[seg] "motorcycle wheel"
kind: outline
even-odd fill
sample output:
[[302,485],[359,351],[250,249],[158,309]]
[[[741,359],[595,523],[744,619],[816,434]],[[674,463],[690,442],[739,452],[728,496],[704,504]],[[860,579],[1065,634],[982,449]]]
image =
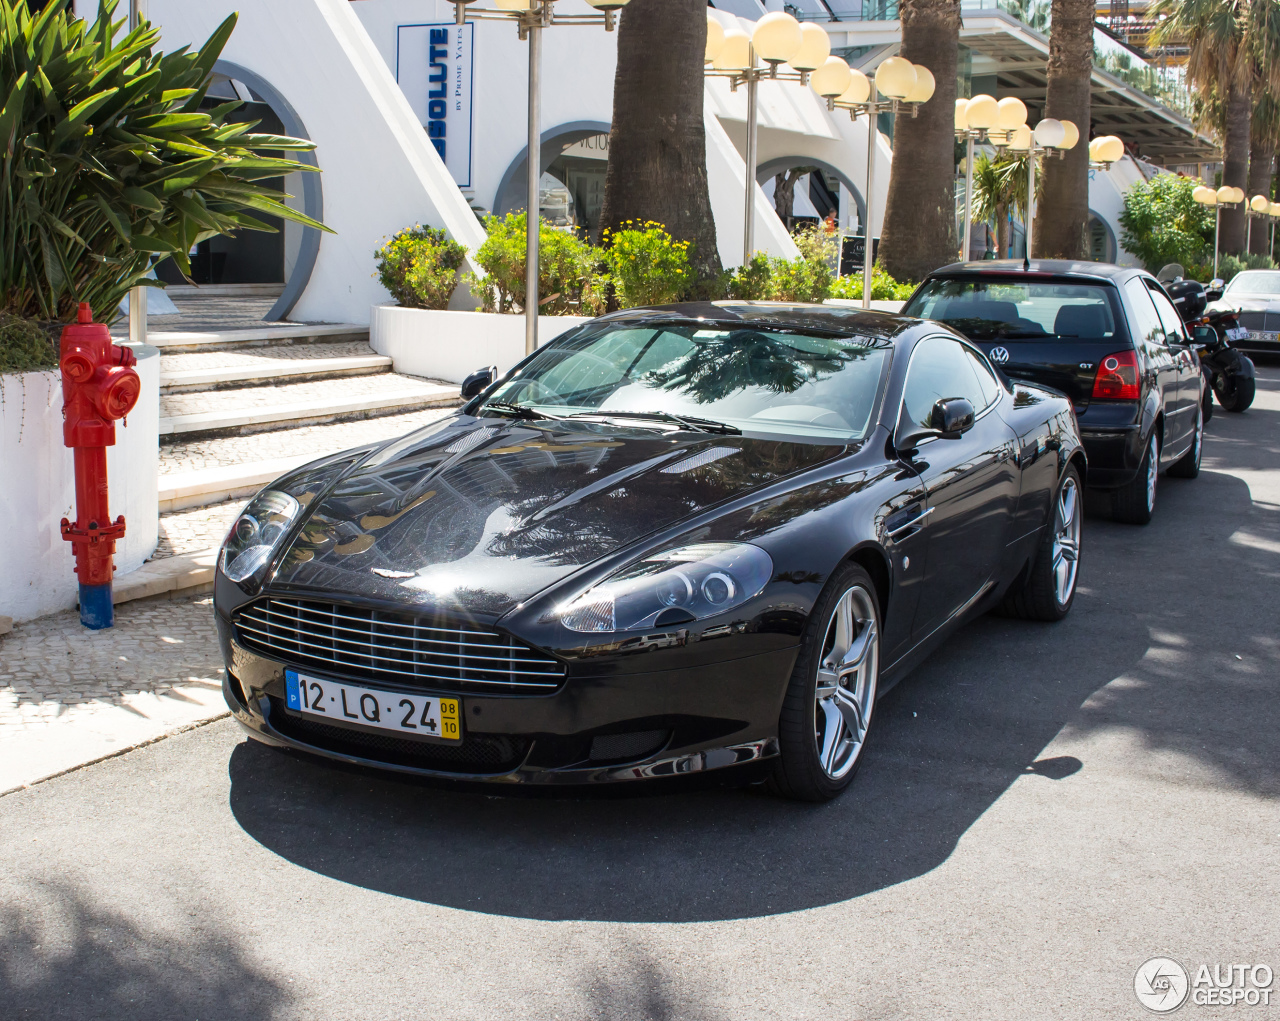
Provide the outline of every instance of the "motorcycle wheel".
[[1217,399],[1226,411],[1236,413],[1242,412],[1251,406],[1255,396],[1256,386],[1254,378],[1243,377],[1235,379],[1233,384],[1225,381],[1216,391]]

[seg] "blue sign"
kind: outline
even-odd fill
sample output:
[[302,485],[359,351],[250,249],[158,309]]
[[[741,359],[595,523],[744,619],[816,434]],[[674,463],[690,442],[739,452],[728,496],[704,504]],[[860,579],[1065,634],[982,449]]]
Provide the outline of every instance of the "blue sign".
[[436,150],[458,185],[465,188],[471,186],[473,115],[472,109],[474,25],[436,24],[398,25],[396,71],[397,81]]

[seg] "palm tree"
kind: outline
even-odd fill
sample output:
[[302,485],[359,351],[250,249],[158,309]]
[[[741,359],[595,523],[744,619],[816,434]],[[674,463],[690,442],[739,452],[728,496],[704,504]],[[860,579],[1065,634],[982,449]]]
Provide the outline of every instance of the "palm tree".
[[974,165],[974,218],[980,222],[991,222],[994,218],[997,243],[997,257],[1009,256],[1009,211],[1014,208],[1025,217],[1027,185],[1027,172],[1026,157],[1014,158],[1005,156],[994,159],[984,153],[976,158]]
[[624,221],[655,221],[664,225],[674,239],[691,242],[691,261],[701,281],[716,280],[722,274],[708,189],[704,116],[704,63],[707,17],[705,0],[634,0],[621,10],[613,109],[601,226],[616,231]]
[[[1280,104],[1273,93],[1263,84],[1255,82],[1254,103],[1251,120],[1251,142],[1248,197],[1260,194],[1272,198],[1273,176],[1277,145],[1280,141]],[[1265,221],[1256,222],[1249,236],[1249,252],[1259,255],[1270,255],[1270,234]]]
[[[1223,115],[1219,126],[1223,152],[1222,184],[1244,189],[1248,183],[1253,82],[1256,74],[1271,88],[1280,90],[1280,7],[1275,0],[1158,0],[1151,13],[1163,17],[1151,34],[1151,44],[1156,47],[1171,39],[1185,39],[1189,49],[1187,72],[1190,83],[1204,93],[1216,91],[1222,96]],[[1225,252],[1240,253],[1245,247],[1245,208],[1222,211],[1220,243]]]
[[897,117],[894,130],[894,156],[878,258],[890,274],[900,280],[921,280],[929,271],[954,260],[957,249],[954,186],[954,113],[961,0],[902,0],[899,7],[902,29],[901,57],[930,68],[937,85],[932,99],[919,107],[915,118],[906,113]]
[[[1074,122],[1087,142],[1089,132],[1091,76],[1093,65],[1094,0],[1053,0],[1052,7],[1045,116]],[[1045,161],[1041,188],[1045,201],[1044,210],[1052,210],[1052,215],[1038,217],[1034,235],[1034,255],[1041,258],[1084,259],[1088,251],[1086,236],[1089,217],[1087,145],[1082,143],[1065,152],[1064,158]]]

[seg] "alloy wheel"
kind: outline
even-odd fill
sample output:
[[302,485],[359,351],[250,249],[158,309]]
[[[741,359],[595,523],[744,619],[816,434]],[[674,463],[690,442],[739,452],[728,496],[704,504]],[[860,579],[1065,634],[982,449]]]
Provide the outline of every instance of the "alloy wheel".
[[1056,598],[1059,606],[1065,606],[1071,598],[1077,578],[1081,527],[1081,503],[1079,489],[1074,478],[1067,477],[1059,494],[1057,505],[1052,558]]
[[817,670],[814,721],[816,742],[822,769],[829,778],[837,780],[847,775],[859,759],[874,706],[878,674],[879,636],[876,620],[874,596],[861,585],[854,585],[845,592],[836,603],[825,634],[822,657]]

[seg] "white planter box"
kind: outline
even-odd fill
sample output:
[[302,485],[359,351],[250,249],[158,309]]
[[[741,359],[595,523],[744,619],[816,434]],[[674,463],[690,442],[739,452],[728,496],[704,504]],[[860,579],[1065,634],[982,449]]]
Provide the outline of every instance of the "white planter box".
[[[414,309],[393,305],[376,305],[371,308],[370,344],[375,352],[392,357],[396,372],[457,383],[478,369],[493,365],[503,374],[525,356],[525,320],[523,316],[459,311]],[[590,321],[590,317],[566,316],[540,316],[538,322],[538,345],[544,344],[570,329]]]
[[[77,606],[77,584],[71,545],[60,535],[60,518],[75,519],[75,497],[72,450],[64,446],[60,373],[53,371],[0,375],[0,614],[21,621]],[[137,569],[154,552],[158,539],[158,496],[159,350],[149,346],[135,348],[143,391],[127,425],[116,423],[116,445],[107,449],[110,513],[125,515],[127,528],[124,540],[116,545],[117,576]]]

